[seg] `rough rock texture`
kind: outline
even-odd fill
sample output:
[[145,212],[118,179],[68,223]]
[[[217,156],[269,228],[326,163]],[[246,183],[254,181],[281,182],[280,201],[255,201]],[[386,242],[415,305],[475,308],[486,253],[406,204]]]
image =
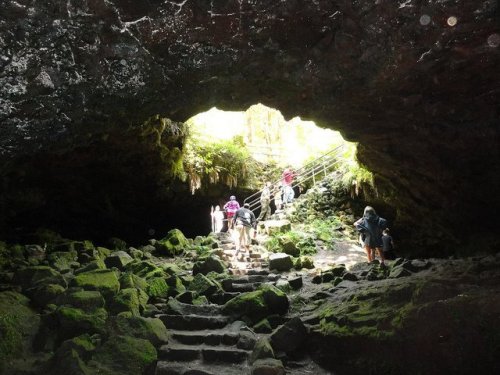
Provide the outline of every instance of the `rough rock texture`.
[[[154,207],[149,201],[166,187],[155,183],[165,171],[174,171],[182,141],[174,127],[157,119],[144,126],[146,120],[157,113],[180,122],[214,105],[227,109],[243,109],[258,101],[279,109],[288,116],[297,115],[316,120],[319,124],[340,129],[349,138],[360,142],[360,160],[376,173],[378,191],[395,205],[399,225],[418,223],[421,230],[432,228],[433,238],[463,237],[480,227],[487,228],[494,212],[500,207],[499,184],[498,132],[500,39],[497,0],[445,1],[296,1],[267,0],[173,1],[87,0],[78,2],[7,0],[0,3],[0,130],[2,227],[16,228],[34,215],[44,222],[80,225],[91,217],[106,218],[112,229],[126,231],[137,225],[138,217]],[[137,230],[148,231],[145,217]]]

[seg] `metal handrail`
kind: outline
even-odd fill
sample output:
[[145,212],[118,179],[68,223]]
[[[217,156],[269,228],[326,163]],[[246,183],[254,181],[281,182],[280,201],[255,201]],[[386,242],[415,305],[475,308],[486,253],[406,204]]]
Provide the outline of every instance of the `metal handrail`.
[[[295,171],[297,178],[292,184],[292,188],[312,179],[314,184],[316,184],[316,176],[321,176],[326,177],[328,171],[340,161],[334,160],[346,146],[342,144],[341,145],[333,149],[317,158]],[[250,210],[255,211],[260,208],[260,199],[263,189],[262,189],[244,199],[243,204],[248,203]],[[281,187],[282,177],[280,179],[272,183],[270,187],[271,191],[275,191]]]

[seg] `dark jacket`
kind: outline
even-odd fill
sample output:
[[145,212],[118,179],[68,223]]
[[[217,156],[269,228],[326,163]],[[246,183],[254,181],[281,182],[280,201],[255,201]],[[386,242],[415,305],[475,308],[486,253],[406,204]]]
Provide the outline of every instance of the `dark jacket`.
[[244,226],[256,228],[256,219],[254,213],[249,209],[245,208],[241,208],[236,211],[236,212],[233,218],[234,225],[238,225],[239,220]]
[[387,228],[387,220],[376,215],[372,215],[370,216],[365,216],[358,220],[355,224],[356,229],[361,233],[365,246],[367,245],[371,247],[382,247],[382,234],[383,230]]

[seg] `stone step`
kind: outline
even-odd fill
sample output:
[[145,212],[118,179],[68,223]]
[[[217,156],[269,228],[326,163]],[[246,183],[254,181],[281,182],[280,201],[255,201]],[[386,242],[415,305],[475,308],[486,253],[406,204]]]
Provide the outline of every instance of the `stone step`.
[[158,361],[155,373],[155,375],[234,375],[236,374],[245,375],[249,373],[249,367],[245,364],[224,363],[222,364],[214,363],[204,363],[201,361],[184,362]]
[[270,271],[265,269],[252,269],[254,270],[249,270],[248,275],[269,275],[270,273]]
[[228,346],[208,346],[204,344],[196,345],[197,346],[174,343],[170,343],[160,347],[158,354],[160,360],[179,361],[191,361],[201,359],[207,362],[241,363],[247,359],[249,354],[248,351]]
[[227,325],[229,321],[228,317],[220,315],[209,316],[195,315],[194,314],[186,315],[157,314],[156,317],[162,320],[162,321],[168,329],[196,330],[209,329],[217,329],[222,328]]
[[239,331],[231,331],[227,329],[220,329],[218,330],[198,330],[194,331],[174,330],[169,330],[172,339],[184,345],[199,345],[203,344],[210,345],[236,345],[239,337]]
[[239,292],[237,293],[250,292],[256,290],[261,283],[253,283],[239,284],[235,284],[228,282],[227,282],[223,284],[223,289],[227,292]]
[[[199,305],[195,305],[179,302],[181,301],[169,301],[168,303],[160,305],[160,310],[166,314],[177,315],[220,315],[222,307],[216,304]],[[158,308],[159,304],[156,305]]]

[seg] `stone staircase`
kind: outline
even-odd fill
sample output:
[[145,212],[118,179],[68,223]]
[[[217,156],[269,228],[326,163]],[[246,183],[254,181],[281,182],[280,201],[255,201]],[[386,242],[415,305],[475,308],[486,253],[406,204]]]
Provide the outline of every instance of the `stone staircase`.
[[262,283],[269,283],[275,285],[280,276],[269,272],[267,262],[261,252],[260,246],[254,244],[250,246],[250,251],[245,253],[240,252],[237,260],[234,242],[228,233],[219,233],[218,238],[222,248],[221,258],[229,264],[229,270],[233,276],[221,282],[223,291],[212,295],[208,297],[210,304],[206,305],[191,305],[172,300],[164,304],[157,305],[162,312],[155,316],[161,319],[171,334],[169,342],[161,346],[158,351],[158,362],[154,375],[218,375],[251,374],[251,369],[248,360],[257,340],[258,336],[241,321],[234,321],[222,312],[223,304],[242,293],[256,290]]

